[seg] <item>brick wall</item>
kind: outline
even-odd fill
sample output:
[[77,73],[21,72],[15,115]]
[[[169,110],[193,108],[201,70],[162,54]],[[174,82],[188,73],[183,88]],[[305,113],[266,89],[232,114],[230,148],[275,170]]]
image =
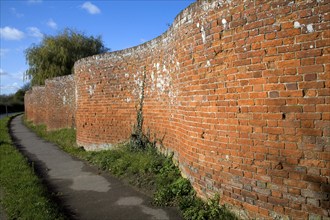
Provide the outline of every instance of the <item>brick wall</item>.
[[73,75],[57,77],[50,80],[46,80],[45,86],[40,86],[34,87],[26,93],[25,98],[25,113],[27,120],[32,121],[36,124],[45,124],[48,130],[52,130],[62,128],[68,128],[75,127],[75,83]]
[[139,46],[120,51],[98,55],[80,60],[75,65],[75,82],[77,143],[89,150],[106,148],[128,139],[136,122],[137,108],[142,95],[144,99],[144,128],[163,150],[173,152],[183,174],[190,180],[200,196],[207,197],[217,192],[221,193],[221,203],[230,203],[242,218],[262,217],[268,219],[291,217],[293,219],[329,219],[330,194],[330,54],[330,0],[269,1],[255,0],[248,1],[230,0],[224,1],[200,1],[190,6],[178,15],[169,30],[159,37]]
[[45,88],[41,86],[36,86],[32,88],[32,92],[30,94],[30,98],[29,96],[28,100],[31,101],[32,108],[31,109],[32,118],[27,118],[32,121],[33,121],[33,123],[37,125],[40,124],[44,124],[46,120],[46,111],[47,109],[45,92]]
[[46,105],[51,107],[46,111],[46,120],[45,124],[47,125],[47,130],[52,130],[62,128],[68,128],[75,127],[75,84],[73,75],[68,75],[70,76],[65,76],[54,78],[50,80],[46,80],[45,85],[45,93],[47,97]]
[[24,115],[25,113],[25,118],[30,121],[33,121],[33,109],[34,109],[32,105],[32,90],[27,90],[29,91],[26,91],[24,98],[24,106],[25,110]]

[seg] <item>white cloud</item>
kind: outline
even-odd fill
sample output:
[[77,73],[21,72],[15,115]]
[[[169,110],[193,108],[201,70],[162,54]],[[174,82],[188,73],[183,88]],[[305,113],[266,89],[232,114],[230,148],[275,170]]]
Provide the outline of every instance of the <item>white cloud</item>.
[[85,2],[81,7],[87,11],[88,13],[93,14],[97,14],[101,13],[101,10],[95,5],[90,2]]
[[23,71],[18,71],[20,72],[13,73],[11,76],[13,79],[18,80],[22,82],[24,81],[24,79],[25,75]]
[[29,27],[27,28],[29,36],[35,37],[38,38],[42,38],[43,36],[43,35],[38,28],[34,27]]
[[20,87],[18,83],[17,82],[13,82],[15,83],[3,85],[0,86],[1,94],[10,94],[16,92],[19,88],[20,90]]
[[4,76],[8,75],[8,73],[4,71],[4,70],[0,68],[0,76]]
[[24,33],[21,31],[15,28],[12,28],[7,26],[3,28],[0,28],[0,32],[1,38],[8,40],[22,40],[20,39],[24,38]]
[[9,53],[9,49],[1,48],[0,49],[0,55],[1,57],[4,56],[8,51]]
[[12,8],[10,9],[12,13],[13,14],[18,18],[20,18],[24,16],[24,14],[20,13],[15,9],[17,8]]
[[21,70],[15,73],[10,73],[0,68],[0,74],[1,78],[0,83],[1,83],[0,88],[0,93],[3,94],[8,94],[16,92],[19,88],[20,89],[24,82],[24,71]]
[[49,21],[47,23],[48,26],[53,29],[57,29],[57,24],[53,19],[49,19]]
[[24,73],[25,71],[20,70],[14,73],[10,73],[0,68],[0,75],[4,77],[6,77],[6,79],[16,80],[23,81],[24,79],[25,74]]

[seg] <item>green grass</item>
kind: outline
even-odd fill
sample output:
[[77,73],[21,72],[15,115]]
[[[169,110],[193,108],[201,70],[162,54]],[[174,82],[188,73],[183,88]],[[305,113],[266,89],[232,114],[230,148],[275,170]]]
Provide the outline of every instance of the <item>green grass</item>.
[[1,196],[1,206],[3,206],[6,212],[8,219],[32,219],[36,220],[57,219],[66,219],[65,215],[60,213],[60,209],[50,200],[46,188],[41,183],[41,182],[35,174],[33,168],[30,167],[27,160],[23,157],[13,145],[13,144],[8,131],[8,127],[9,117],[0,120],[0,187],[1,191],[4,195]]
[[72,129],[64,129],[47,132],[45,126],[36,126],[29,122],[24,123],[37,133],[41,137],[58,145],[67,152],[81,159],[83,159],[105,171],[107,171],[151,195],[153,195],[154,204],[160,206],[177,206],[181,211],[184,219],[191,220],[205,220],[237,219],[233,214],[228,211],[226,207],[219,207],[219,195],[207,201],[203,201],[196,196],[196,194],[189,181],[181,176],[179,169],[173,164],[172,156],[166,157],[158,152],[152,145],[147,146],[144,150],[137,150],[132,148],[128,143],[119,145],[114,150],[106,150],[94,152],[89,152],[77,147],[75,131]]

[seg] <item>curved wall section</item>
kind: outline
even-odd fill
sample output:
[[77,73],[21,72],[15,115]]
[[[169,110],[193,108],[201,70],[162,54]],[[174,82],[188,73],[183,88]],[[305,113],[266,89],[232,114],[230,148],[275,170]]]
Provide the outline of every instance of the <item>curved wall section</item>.
[[63,128],[75,128],[75,114],[76,110],[75,97],[75,83],[73,74],[68,76],[57,77],[50,80],[46,80],[45,86],[34,86],[31,90],[27,91],[24,98],[25,110],[25,116],[27,120],[31,121],[36,124],[45,124],[48,130],[53,130]]
[[44,124],[46,120],[46,103],[45,88],[41,86],[37,86],[32,88],[32,98],[31,98],[33,109],[33,115],[32,120],[35,125]]
[[29,91],[26,91],[24,98],[24,106],[25,110],[24,115],[25,113],[25,118],[29,121],[33,121],[33,112],[34,108],[32,106],[32,90],[27,90]]
[[47,98],[46,103],[47,107],[45,124],[47,125],[47,130],[53,130],[61,128],[75,128],[75,83],[73,74],[68,76],[57,77],[50,80],[46,80],[45,85],[45,95]]
[[[162,150],[173,152],[183,174],[190,180],[200,196],[207,197],[217,193],[221,193],[221,202],[233,205],[242,218],[253,218],[276,219],[282,218],[303,219],[325,219],[329,216],[330,136],[330,16],[330,2],[326,0],[275,1],[257,0],[241,1],[237,0],[217,1],[200,1],[190,6],[179,14],[168,31],[154,40],[133,48],[86,58],[75,63],[74,71],[76,110],[77,143],[88,150],[110,148],[114,144],[128,140],[137,121],[137,109],[143,96],[144,131],[157,142]],[[40,111],[34,107],[32,112]]]

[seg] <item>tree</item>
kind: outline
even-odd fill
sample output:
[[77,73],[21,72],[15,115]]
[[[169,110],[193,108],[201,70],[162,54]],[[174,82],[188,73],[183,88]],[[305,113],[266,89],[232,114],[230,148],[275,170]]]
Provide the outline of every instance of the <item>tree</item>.
[[0,95],[0,112],[1,114],[11,112],[17,112],[24,111],[24,96],[26,91],[29,90],[31,84],[27,83],[21,87],[16,93],[7,95]]
[[74,63],[79,59],[101,53],[107,52],[109,49],[104,46],[100,36],[96,37],[90,36],[89,38],[82,33],[69,29],[65,29],[56,36],[44,36],[40,44],[38,45],[33,45],[25,51],[26,58],[29,68],[26,72],[26,76],[31,80],[31,85],[43,85],[47,79],[59,76],[62,76],[71,74],[73,69]]
[[23,85],[13,96],[13,102],[21,104],[24,104],[24,98],[26,91],[28,91],[30,88],[30,83],[27,83]]

